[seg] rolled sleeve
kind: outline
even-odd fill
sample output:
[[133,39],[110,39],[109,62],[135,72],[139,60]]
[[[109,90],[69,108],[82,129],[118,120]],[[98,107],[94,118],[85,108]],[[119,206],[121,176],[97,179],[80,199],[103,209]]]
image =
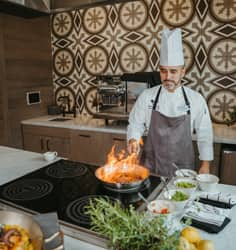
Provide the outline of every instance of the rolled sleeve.
[[129,141],[131,139],[135,139],[138,141],[139,141],[145,130],[146,110],[146,100],[145,93],[142,93],[137,100],[132,109],[129,116],[129,124],[127,130],[127,141]]
[[208,161],[212,161],[214,157],[213,150],[213,134],[212,123],[210,117],[208,108],[206,103],[204,99],[202,97],[201,101],[201,105],[199,105],[199,111],[195,121],[195,127],[197,135],[197,142],[199,154],[199,159],[201,160]]

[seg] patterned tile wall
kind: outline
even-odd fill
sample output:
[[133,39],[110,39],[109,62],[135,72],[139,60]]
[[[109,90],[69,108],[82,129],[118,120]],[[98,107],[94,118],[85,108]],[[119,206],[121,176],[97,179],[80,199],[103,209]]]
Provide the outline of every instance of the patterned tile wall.
[[53,75],[55,91],[55,99],[58,104],[58,96],[69,95],[71,107],[76,104],[79,113],[93,114],[95,111],[94,100],[96,93],[96,86],[95,75],[104,74],[120,74],[127,72],[147,71],[158,70],[160,41],[161,30],[165,27],[181,27],[182,31],[187,74],[183,80],[184,84],[201,93],[207,101],[212,118],[214,122],[223,123],[228,114],[236,103],[236,0],[145,0],[141,1],[129,1],[123,3],[67,12],[59,13],[52,16],[52,42],[53,64]]

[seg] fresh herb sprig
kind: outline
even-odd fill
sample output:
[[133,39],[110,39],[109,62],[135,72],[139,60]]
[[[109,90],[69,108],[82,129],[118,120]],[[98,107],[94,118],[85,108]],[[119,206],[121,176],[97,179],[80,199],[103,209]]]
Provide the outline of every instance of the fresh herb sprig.
[[109,247],[119,250],[142,250],[146,249],[153,250],[177,250],[179,241],[179,232],[177,231],[171,234],[166,226],[163,217],[159,216],[150,218],[144,213],[136,212],[132,206],[127,209],[123,209],[118,202],[113,204],[103,198],[98,198],[90,201],[86,213],[90,216],[92,223],[92,229],[109,239]]

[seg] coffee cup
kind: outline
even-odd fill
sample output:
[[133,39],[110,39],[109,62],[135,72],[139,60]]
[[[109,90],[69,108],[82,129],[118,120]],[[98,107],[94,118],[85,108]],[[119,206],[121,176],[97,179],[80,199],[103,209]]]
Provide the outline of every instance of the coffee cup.
[[56,151],[53,152],[49,151],[43,154],[45,160],[48,161],[54,161],[52,160],[56,159],[57,155],[58,155]]

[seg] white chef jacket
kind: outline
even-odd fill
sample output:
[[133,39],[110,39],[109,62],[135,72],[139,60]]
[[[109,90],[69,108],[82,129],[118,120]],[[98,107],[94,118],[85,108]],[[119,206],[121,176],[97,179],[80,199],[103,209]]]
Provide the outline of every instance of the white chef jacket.
[[[190,103],[191,121],[191,132],[196,131],[197,138],[197,142],[199,154],[199,159],[202,160],[209,161],[213,160],[213,137],[212,124],[209,113],[207,105],[204,98],[197,92],[187,87],[184,87],[185,92],[188,99]],[[154,101],[156,97],[158,90],[161,85],[151,88],[147,89],[142,92],[133,107],[130,113],[129,118],[129,122],[127,134],[127,140],[133,139],[139,140],[146,130],[147,132],[150,125],[151,115]],[[173,93],[167,91],[163,86],[162,88],[156,108],[157,110],[164,115],[171,117],[175,117],[180,116],[186,114],[188,109],[186,105],[181,87],[178,87]]]

